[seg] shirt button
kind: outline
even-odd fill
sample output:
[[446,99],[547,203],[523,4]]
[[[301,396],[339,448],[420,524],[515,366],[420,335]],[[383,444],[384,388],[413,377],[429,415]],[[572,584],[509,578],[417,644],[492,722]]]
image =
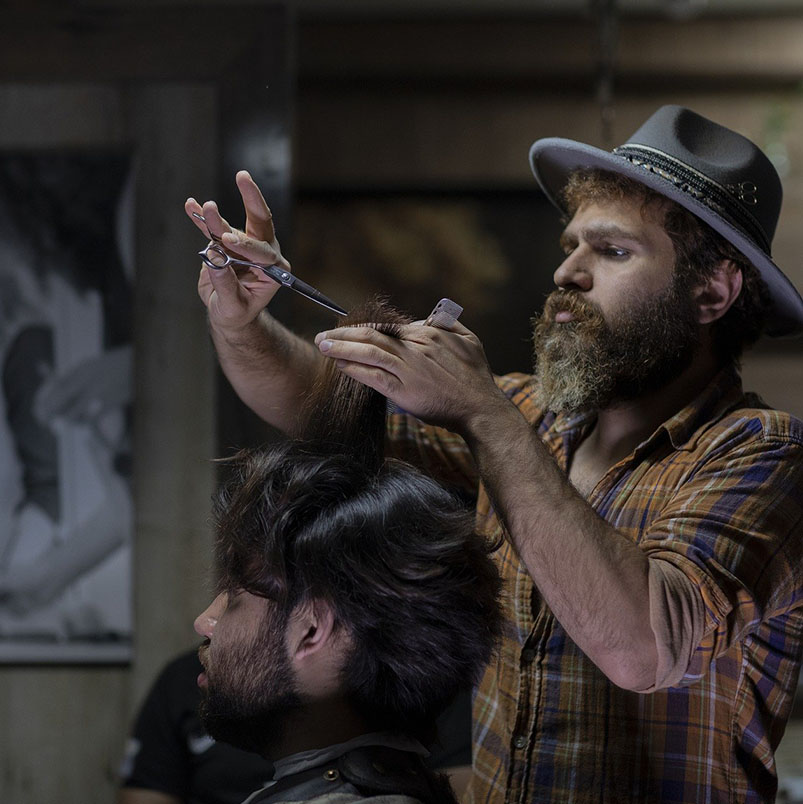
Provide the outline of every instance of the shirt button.
[[527,663],[532,663],[535,657],[535,652],[532,648],[528,648],[523,650],[521,654],[521,658],[522,662]]
[[521,735],[514,738],[513,743],[516,749],[522,749],[526,747],[528,741],[526,736]]

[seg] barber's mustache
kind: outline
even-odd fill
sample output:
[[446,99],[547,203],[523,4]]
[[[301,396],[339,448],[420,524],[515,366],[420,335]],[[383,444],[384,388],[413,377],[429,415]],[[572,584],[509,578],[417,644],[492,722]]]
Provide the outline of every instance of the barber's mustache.
[[542,316],[542,320],[549,322],[553,321],[556,314],[560,312],[569,312],[573,314],[575,322],[602,318],[602,313],[598,306],[584,298],[579,291],[571,290],[554,290],[546,299]]

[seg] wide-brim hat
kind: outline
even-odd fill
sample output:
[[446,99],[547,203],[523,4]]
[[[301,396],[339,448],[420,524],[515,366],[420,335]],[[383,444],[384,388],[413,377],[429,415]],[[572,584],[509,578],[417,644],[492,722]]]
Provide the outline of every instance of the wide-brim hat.
[[563,210],[562,192],[570,173],[580,169],[602,169],[634,179],[689,210],[732,244],[757,268],[769,289],[773,305],[766,326],[767,334],[777,336],[794,334],[803,330],[803,298],[771,258],[771,248],[782,200],[782,186],[775,168],[760,148],[743,136],[683,107],[666,105],[657,111],[621,146],[609,152],[582,143],[560,138],[547,138],[536,141],[530,149],[530,163],[538,183],[553,204]]

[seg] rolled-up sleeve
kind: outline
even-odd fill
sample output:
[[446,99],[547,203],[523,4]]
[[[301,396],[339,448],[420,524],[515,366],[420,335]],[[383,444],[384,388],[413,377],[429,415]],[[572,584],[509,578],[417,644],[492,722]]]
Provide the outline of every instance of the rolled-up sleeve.
[[658,664],[654,686],[645,691],[690,684],[705,675],[713,661],[757,630],[759,625],[803,606],[803,446],[795,435],[766,437],[760,429],[734,444],[724,437],[707,458],[687,479],[658,518],[653,521],[640,545],[649,557],[650,622],[656,640]]

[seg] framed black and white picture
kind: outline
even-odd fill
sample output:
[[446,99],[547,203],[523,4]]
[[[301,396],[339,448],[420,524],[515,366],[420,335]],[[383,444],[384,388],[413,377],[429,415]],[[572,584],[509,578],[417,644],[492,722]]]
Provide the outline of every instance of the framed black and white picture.
[[132,331],[132,203],[130,154],[95,150],[87,151],[0,152],[0,663],[120,663],[130,659],[132,630],[131,557],[132,516],[131,469]]

